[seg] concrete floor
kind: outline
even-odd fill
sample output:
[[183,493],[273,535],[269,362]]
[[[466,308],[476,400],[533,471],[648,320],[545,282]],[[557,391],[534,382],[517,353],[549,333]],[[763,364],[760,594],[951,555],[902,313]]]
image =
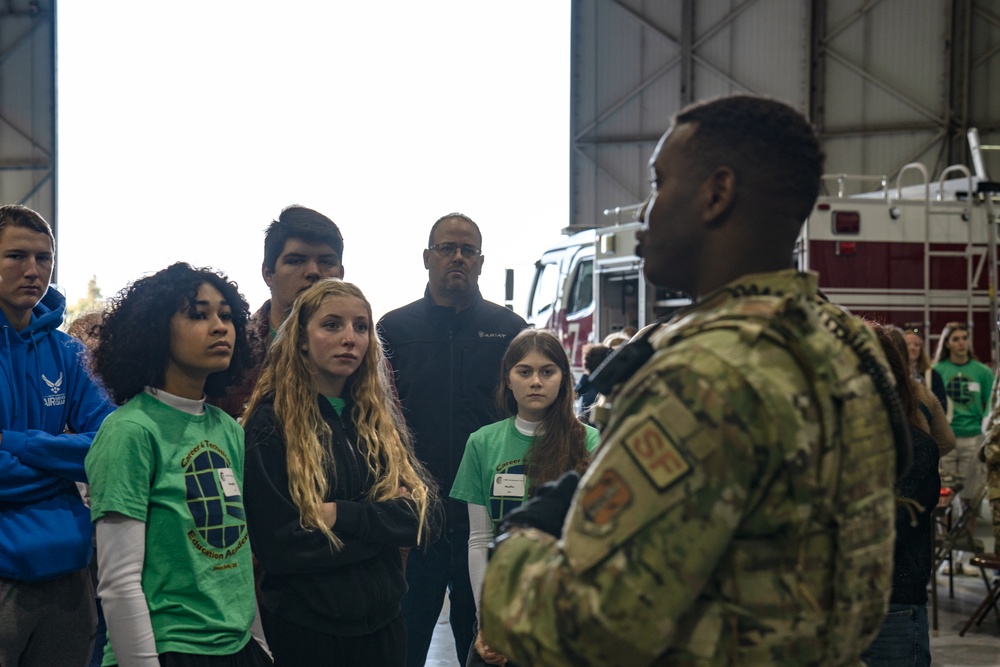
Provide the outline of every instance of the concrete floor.
[[[930,641],[933,664],[938,667],[997,667],[1000,663],[1000,625],[995,612],[991,612],[979,626],[973,625],[964,637],[959,637],[958,632],[981,601],[985,593],[985,588],[980,576],[955,576],[955,599],[949,598],[947,574],[938,574],[939,610],[939,628],[937,634],[932,631]],[[447,618],[447,600],[435,630],[425,667],[465,667],[457,662],[453,640]]]
[[455,645],[448,619],[449,609],[448,599],[446,595],[441,615],[435,628],[425,667],[464,667],[464,661],[460,666],[457,660]]
[[[962,638],[957,634],[985,596],[986,588],[979,572],[975,570],[972,576],[954,576],[954,598],[949,597],[949,587],[946,562],[936,576],[938,596],[939,628],[936,634],[932,629],[930,641],[933,665],[945,667],[975,667],[984,666],[995,667],[1000,664],[1000,615],[994,611],[989,613],[979,626],[973,625]],[[997,551],[991,532],[991,516],[988,503],[984,502],[980,510],[975,533],[983,543],[986,551]],[[966,556],[964,570],[972,571]],[[993,581],[997,573],[988,573]],[[931,608],[929,603],[928,608],[930,616]]]
[[[939,667],[995,667],[1000,664],[1000,625],[994,613],[989,614],[980,626],[973,626],[964,637],[959,637],[958,632],[978,605],[985,591],[983,583],[978,577],[965,576],[955,577],[955,599],[948,599],[947,577],[939,574],[939,631],[932,634],[930,642],[933,664]],[[447,622],[447,604],[435,630],[425,667],[464,667],[458,664],[448,620]]]
[[947,575],[938,575],[939,607],[939,630],[936,635],[932,630],[930,642],[933,664],[940,667],[995,667],[1000,664],[1000,623],[995,612],[989,614],[979,626],[973,625],[963,638],[957,634],[985,595],[985,586],[977,572],[977,576],[961,576],[955,578],[955,599],[949,599]]

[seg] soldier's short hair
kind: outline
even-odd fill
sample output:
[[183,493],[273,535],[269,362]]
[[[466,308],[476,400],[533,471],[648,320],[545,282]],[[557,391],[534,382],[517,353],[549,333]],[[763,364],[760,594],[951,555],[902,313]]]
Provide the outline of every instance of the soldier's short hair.
[[707,172],[721,165],[729,166],[736,173],[738,186],[772,203],[780,209],[784,207],[799,221],[804,221],[811,211],[819,193],[824,158],[814,129],[802,114],[781,101],[757,96],[735,95],[699,103],[683,109],[675,116],[674,124],[695,123],[695,129],[685,146],[686,152]]

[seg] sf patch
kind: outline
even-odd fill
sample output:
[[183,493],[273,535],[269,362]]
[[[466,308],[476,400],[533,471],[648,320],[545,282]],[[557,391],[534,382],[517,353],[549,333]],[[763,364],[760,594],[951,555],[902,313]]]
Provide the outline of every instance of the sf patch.
[[637,465],[657,490],[664,491],[691,473],[692,465],[684,451],[677,447],[654,417],[648,417],[628,433],[622,441],[625,448]]

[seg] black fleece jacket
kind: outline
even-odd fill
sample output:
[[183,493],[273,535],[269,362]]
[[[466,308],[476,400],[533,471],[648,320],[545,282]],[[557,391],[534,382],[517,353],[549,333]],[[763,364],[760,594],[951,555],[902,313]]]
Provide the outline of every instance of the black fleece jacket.
[[[400,602],[406,588],[400,548],[416,546],[418,519],[413,502],[403,499],[380,502],[366,500],[374,481],[365,461],[364,443],[359,443],[349,416],[351,407],[348,402],[342,419],[324,397],[317,396],[320,409],[333,434],[332,456],[336,470],[326,470],[332,487],[325,501],[338,503],[334,532],[344,543],[342,551],[334,551],[322,532],[304,530],[300,524],[300,514],[289,493],[285,442],[275,418],[273,402],[263,403],[247,420],[244,501],[252,549],[263,569],[261,604],[273,614],[313,630],[337,636],[358,636],[371,633],[390,623],[400,612]],[[438,532],[443,519],[439,505],[433,508],[430,532]]]
[[447,529],[468,532],[468,516],[466,503],[448,498],[470,434],[480,428],[501,419],[495,408],[495,392],[500,379],[500,364],[509,342],[527,325],[522,318],[510,310],[487,301],[477,291],[470,306],[458,312],[452,307],[436,306],[426,289],[424,298],[388,313],[380,321],[378,326],[386,354],[395,372],[396,387],[407,423],[412,432],[416,454],[437,481],[442,499],[446,498]]

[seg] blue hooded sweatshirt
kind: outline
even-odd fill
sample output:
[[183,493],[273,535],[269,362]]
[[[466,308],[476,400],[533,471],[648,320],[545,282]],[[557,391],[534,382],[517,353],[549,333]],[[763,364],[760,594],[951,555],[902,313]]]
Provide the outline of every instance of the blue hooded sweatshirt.
[[0,311],[0,577],[29,581],[48,579],[86,567],[91,557],[92,524],[75,482],[85,482],[84,461],[98,427],[115,406],[85,368],[84,346],[57,328],[62,321],[66,298],[50,287],[32,312],[30,324],[18,333]]

